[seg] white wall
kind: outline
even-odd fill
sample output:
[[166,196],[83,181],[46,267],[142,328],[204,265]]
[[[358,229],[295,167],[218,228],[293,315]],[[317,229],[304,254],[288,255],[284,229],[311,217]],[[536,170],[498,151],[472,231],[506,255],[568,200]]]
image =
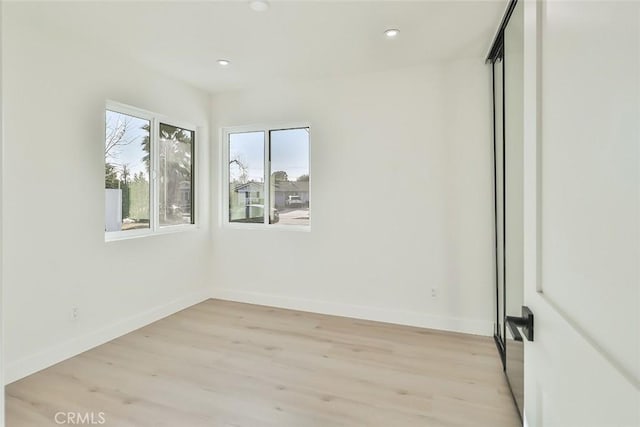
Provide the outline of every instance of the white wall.
[[[78,39],[68,38],[40,23],[32,25],[27,6],[11,3],[5,5],[2,27],[4,43],[5,169],[4,253],[5,317],[6,326],[5,349],[8,382],[205,298],[208,293],[211,242],[206,208],[209,204],[208,133],[210,97],[203,92],[143,69],[118,54],[95,48]],[[201,230],[183,233],[104,243],[104,106],[107,98],[196,124],[201,161],[198,169]],[[79,307],[79,320],[71,321],[72,306]]]
[[[213,128],[260,123],[311,122],[311,232],[242,230],[220,227],[219,187],[212,200],[214,238],[215,294],[223,298],[474,333],[491,334],[494,315],[493,221],[489,71],[481,59],[425,66],[347,78],[288,84],[242,92],[226,93],[213,97]],[[221,169],[219,147],[212,149],[214,169]],[[431,287],[437,287],[437,298],[431,298]]]

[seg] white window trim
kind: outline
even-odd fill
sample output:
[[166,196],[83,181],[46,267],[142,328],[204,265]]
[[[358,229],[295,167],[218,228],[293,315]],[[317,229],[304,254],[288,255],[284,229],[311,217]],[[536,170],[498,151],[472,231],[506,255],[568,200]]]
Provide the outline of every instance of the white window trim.
[[[307,122],[294,122],[292,123],[262,124],[224,127],[220,129],[220,157],[222,161],[220,169],[220,179],[221,187],[220,192],[222,199],[219,212],[221,221],[220,225],[225,228],[244,230],[269,230],[310,232],[312,223],[311,216],[311,203],[309,209],[310,217],[308,225],[269,224],[270,202],[270,181],[271,167],[269,158],[270,140],[270,131],[305,128],[309,128],[309,173],[311,177],[311,124]],[[229,222],[229,135],[235,133],[246,133],[248,132],[263,132],[264,136],[264,166],[265,190],[264,205],[269,208],[265,210],[264,224]],[[312,194],[312,183],[310,178],[309,185],[309,194]]]
[[[200,196],[199,191],[199,181],[197,177],[199,170],[199,165],[197,152],[198,148],[197,142],[199,131],[195,125],[179,120],[175,120],[163,115],[107,99],[104,109],[140,118],[150,122],[151,165],[149,173],[150,189],[150,228],[122,231],[104,232],[105,242],[118,241],[157,235],[162,235],[195,230],[199,229],[199,219],[200,213],[198,208]],[[159,137],[159,127],[161,123],[177,127],[194,132],[192,164],[194,173],[192,177],[193,192],[192,211],[195,220],[193,224],[183,224],[160,226],[159,219],[159,187],[158,182],[159,172],[159,150],[157,149]]]

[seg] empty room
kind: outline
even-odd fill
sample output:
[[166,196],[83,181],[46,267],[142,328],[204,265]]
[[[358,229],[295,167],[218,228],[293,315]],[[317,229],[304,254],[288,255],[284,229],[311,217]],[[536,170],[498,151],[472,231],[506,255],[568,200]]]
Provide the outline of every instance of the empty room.
[[640,2],[571,0],[401,1],[388,0],[64,1],[0,0],[0,268],[1,306],[0,315],[0,426],[225,427],[640,427]]

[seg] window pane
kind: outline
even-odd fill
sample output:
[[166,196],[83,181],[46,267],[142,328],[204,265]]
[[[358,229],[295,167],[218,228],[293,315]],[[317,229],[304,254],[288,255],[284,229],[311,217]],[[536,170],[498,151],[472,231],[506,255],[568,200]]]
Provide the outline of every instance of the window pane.
[[304,128],[270,131],[271,171],[270,197],[271,205],[270,224],[277,223],[291,225],[309,225],[309,179],[309,128]]
[[150,228],[150,192],[149,173],[150,151],[150,121],[125,114],[106,110],[105,166],[105,232]]
[[158,182],[159,190],[159,226],[168,226],[182,224],[194,224],[193,205],[193,174],[194,132],[177,127],[161,123],[159,129],[159,178]]
[[234,133],[229,135],[229,222],[264,223],[264,132],[258,132]]

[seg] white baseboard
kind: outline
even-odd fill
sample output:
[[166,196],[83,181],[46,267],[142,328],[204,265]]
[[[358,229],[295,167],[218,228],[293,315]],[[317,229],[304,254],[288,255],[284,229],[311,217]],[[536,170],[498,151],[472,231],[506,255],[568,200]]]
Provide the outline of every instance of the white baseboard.
[[275,295],[218,288],[213,291],[212,298],[240,302],[311,312],[360,319],[455,332],[486,336],[493,336],[493,325],[492,321],[430,315],[422,313],[356,305]]
[[66,341],[35,354],[5,365],[4,379],[6,384],[13,382],[102,344],[140,328],[191,306],[211,298],[211,290],[205,289],[175,300],[167,304],[153,308],[143,313],[135,315],[86,335]]

